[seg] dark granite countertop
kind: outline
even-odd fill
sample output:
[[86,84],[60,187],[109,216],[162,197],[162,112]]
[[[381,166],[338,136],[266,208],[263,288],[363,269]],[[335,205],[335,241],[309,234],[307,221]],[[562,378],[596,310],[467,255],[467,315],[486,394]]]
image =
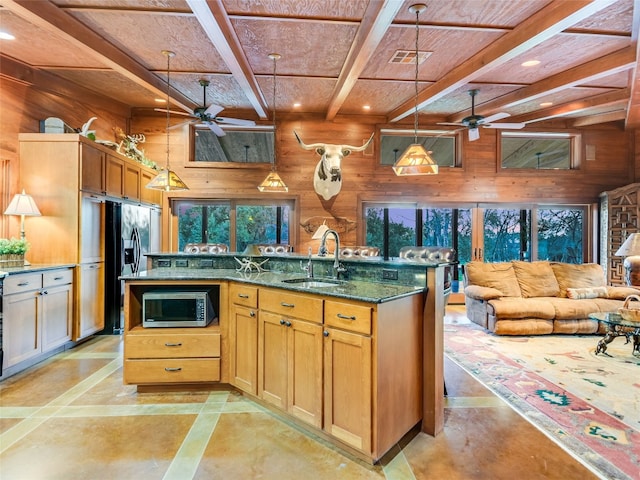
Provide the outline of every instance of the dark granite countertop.
[[68,268],[75,267],[77,264],[33,264],[17,267],[3,267],[0,273],[0,278],[3,278],[9,275],[15,274],[26,273],[33,273],[41,271],[51,270],[63,268]]
[[[162,268],[150,270],[136,275],[123,276],[121,279],[132,282],[150,280],[174,280],[178,282],[182,280],[224,280],[235,281],[268,287],[281,288],[286,290],[310,293],[327,296],[374,303],[383,303],[399,298],[424,292],[425,287],[410,286],[388,283],[368,282],[356,280],[341,281],[337,285],[318,287],[309,287],[298,284],[283,282],[287,280],[304,278],[304,275],[298,274],[274,272],[259,272],[245,273],[230,269],[199,269]],[[322,280],[322,277],[308,280]]]

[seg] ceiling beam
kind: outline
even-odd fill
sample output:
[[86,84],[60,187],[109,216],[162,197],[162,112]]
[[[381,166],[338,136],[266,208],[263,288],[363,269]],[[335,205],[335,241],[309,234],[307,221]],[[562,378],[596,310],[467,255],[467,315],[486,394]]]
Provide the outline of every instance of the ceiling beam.
[[355,37],[341,71],[329,102],[326,119],[333,120],[342,106],[368,62],[388,30],[403,3],[392,0],[386,0],[382,2],[369,2]]
[[[148,70],[139,63],[112,44],[51,2],[36,2],[29,0],[2,0],[2,6],[8,10],[38,27],[54,35],[63,39],[111,69],[160,97],[166,96],[167,90],[166,82]],[[177,91],[172,89],[171,95],[172,103],[188,112],[192,112],[197,105],[191,100]]]
[[260,118],[267,119],[267,103],[255,77],[251,67],[224,7],[220,0],[186,0],[198,21],[211,41],[212,45],[219,53],[247,98]]
[[622,120],[626,120],[626,109],[622,109],[614,111],[582,117],[574,121],[572,125],[574,127],[580,127]]
[[638,2],[634,2],[632,32],[632,40],[634,43],[636,51],[636,59],[637,63],[632,73],[630,80],[631,90],[627,108],[627,117],[625,123],[626,128],[640,128],[640,39],[640,6]]
[[[418,96],[418,110],[454,91],[487,72],[501,65],[547,40],[575,24],[593,15],[617,0],[576,0],[569,2],[562,0],[556,0],[543,8],[514,28],[511,32],[507,33],[460,65],[450,71],[437,81],[423,90]],[[387,118],[389,122],[396,122],[415,112],[415,99],[409,99],[391,112]]]
[[[551,76],[532,84],[475,107],[476,114],[487,116],[499,112],[504,109],[534,100],[572,87],[590,82],[617,73],[634,68],[636,64],[636,53],[634,47],[627,47],[597,59]],[[459,122],[469,113],[465,111],[449,117],[446,122]]]
[[584,99],[566,103],[549,108],[508,118],[510,122],[532,123],[550,119],[579,113],[592,108],[618,105],[625,106],[630,92],[629,88],[622,89],[597,95]]

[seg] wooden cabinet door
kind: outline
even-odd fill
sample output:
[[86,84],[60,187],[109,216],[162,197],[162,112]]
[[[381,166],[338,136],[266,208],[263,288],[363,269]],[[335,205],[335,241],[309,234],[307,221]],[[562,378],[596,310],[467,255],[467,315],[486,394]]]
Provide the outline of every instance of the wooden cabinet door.
[[4,354],[3,367],[6,368],[36,356],[41,352],[41,339],[40,330],[41,326],[40,309],[40,290],[35,290],[27,292],[3,296],[3,346]]
[[73,302],[72,284],[67,284],[43,289],[42,294],[42,351],[45,352],[62,345],[71,339],[72,334]]
[[288,353],[287,344],[288,332],[291,321],[273,313],[263,311],[260,316],[259,329],[258,368],[259,375],[258,386],[258,395],[264,400],[284,410],[287,410]]
[[372,446],[372,376],[371,337],[330,328],[325,328],[324,337],[324,429],[332,436],[370,455]]
[[114,197],[121,198],[124,196],[124,175],[125,163],[123,159],[108,154],[106,155],[105,176],[106,185],[105,186],[106,194]]
[[105,153],[90,146],[85,144],[80,144],[81,178],[81,190],[102,195],[106,194],[105,169]]
[[80,339],[104,329],[104,265],[101,261],[97,263],[83,264],[79,266],[79,273],[77,295],[79,306],[78,310],[79,314],[74,329],[74,340]]
[[230,373],[231,383],[240,389],[255,395],[257,394],[257,373],[258,325],[258,313],[256,309],[244,307],[236,305],[232,305],[230,309],[229,335],[230,355]]
[[141,200],[141,169],[139,165],[128,163],[124,164],[124,198],[131,200]]
[[80,249],[78,253],[80,263],[90,263],[104,261],[105,217],[105,203],[103,197],[98,197],[86,194],[82,196],[79,224],[79,232],[80,236],[79,241]]
[[158,172],[153,171],[142,168],[141,169],[140,197],[143,202],[155,205],[162,205],[162,191],[159,190],[146,188],[146,185],[155,177]]
[[323,334],[322,325],[294,319],[288,329],[288,411],[296,417],[318,428],[322,428],[322,386],[323,380],[322,376]]

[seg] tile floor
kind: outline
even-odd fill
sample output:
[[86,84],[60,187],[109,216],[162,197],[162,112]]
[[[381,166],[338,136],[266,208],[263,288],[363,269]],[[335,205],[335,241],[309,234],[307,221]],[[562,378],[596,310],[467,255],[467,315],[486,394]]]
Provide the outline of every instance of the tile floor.
[[[134,387],[122,385],[122,342],[119,336],[99,336],[0,383],[0,479],[7,480],[190,479],[310,479],[387,479],[391,480],[464,479],[587,479],[598,478],[452,362],[445,358],[445,378],[447,391],[444,432],[435,438],[420,433],[397,446],[377,465],[366,465],[320,440],[301,431],[281,417],[233,391],[193,393],[139,394]],[[448,307],[446,322],[465,322],[464,307]]]

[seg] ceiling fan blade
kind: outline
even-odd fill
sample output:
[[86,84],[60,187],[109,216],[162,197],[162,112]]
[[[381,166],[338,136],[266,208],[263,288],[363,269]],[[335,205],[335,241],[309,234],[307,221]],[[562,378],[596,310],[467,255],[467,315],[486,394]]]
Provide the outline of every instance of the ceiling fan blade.
[[223,110],[224,110],[224,107],[214,104],[213,104],[206,108],[204,112],[204,114],[209,116],[214,117]]
[[191,114],[186,112],[170,110],[158,108],[154,108],[154,111],[160,112],[167,113],[167,112],[173,115],[190,116],[188,117],[198,118]]
[[233,125],[246,126],[251,126],[255,125],[255,122],[251,120],[240,119],[227,117],[215,117],[215,121],[220,123]]
[[208,122],[204,124],[216,135],[220,137],[226,135],[226,134],[222,128],[214,122]]
[[503,129],[521,129],[525,127],[527,125],[524,123],[492,123],[490,124],[484,124],[483,126],[484,128]]
[[484,124],[488,124],[504,118],[506,118],[510,116],[510,114],[505,112],[500,112],[493,115],[491,115],[482,119],[480,123]]
[[463,126],[463,124],[458,122],[459,123],[451,122],[438,122],[437,125],[455,126]]
[[469,128],[468,131],[468,135],[469,141],[473,141],[478,140],[480,136],[479,133],[479,129],[477,128]]
[[194,123],[194,120],[188,120],[170,126],[169,125],[168,130],[171,130],[179,128],[189,124]]

